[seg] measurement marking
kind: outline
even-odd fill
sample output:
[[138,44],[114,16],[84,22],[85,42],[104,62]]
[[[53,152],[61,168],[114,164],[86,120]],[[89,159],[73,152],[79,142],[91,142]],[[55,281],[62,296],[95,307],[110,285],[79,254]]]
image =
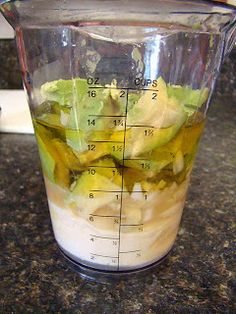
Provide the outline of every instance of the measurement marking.
[[101,236],[90,234],[91,237],[103,239],[114,240],[119,240],[119,238],[111,237],[107,237]]
[[91,214],[89,215],[94,217],[109,218],[120,218],[120,216],[114,215],[103,215]]
[[[122,176],[121,191],[120,212],[120,222],[121,222],[122,216],[123,199],[124,183],[124,164],[125,152],[126,140],[127,122],[128,104],[128,90],[127,88],[126,99],[125,113],[124,124],[124,132],[123,149],[123,154],[122,159],[123,157],[122,167],[123,165],[122,172]],[[119,234],[118,251],[118,265],[117,270],[121,269],[120,268],[120,256],[119,256],[121,241],[121,223],[119,225]]]
[[87,116],[92,117],[103,117],[107,118],[122,117],[127,117],[123,115],[91,115],[91,114]]
[[108,256],[99,254],[91,253],[90,251],[90,254],[95,256],[109,258],[113,258],[118,259],[118,257],[116,256]]
[[143,226],[143,224],[121,224],[122,227],[136,227]]
[[121,88],[115,87],[101,86],[89,86],[90,89],[116,89],[114,90],[121,89],[128,89],[126,88]]
[[149,191],[123,191],[123,193],[146,193]]
[[144,89],[140,88],[128,88],[128,89],[137,91],[141,90],[142,91],[149,91],[156,92],[160,91],[156,89],[151,89],[147,88],[149,89],[145,88],[147,89],[143,88]]
[[95,143],[93,142],[98,143],[96,142],[101,143],[108,143],[106,142],[111,143],[123,143],[123,141],[108,140],[90,140],[87,142],[91,142]]
[[137,250],[124,251],[120,251],[119,253],[123,254],[132,253],[138,252],[142,251],[139,249]]
[[101,192],[116,193],[147,193],[149,192],[145,190],[135,191],[131,190],[133,191],[129,190],[125,191],[119,190],[107,190],[93,189],[94,190],[90,190],[90,192]]
[[134,127],[138,128],[140,127],[143,128],[154,128],[152,129],[156,128],[154,126],[146,125],[127,125],[127,127],[132,127],[136,128]]
[[123,191],[119,190],[118,191],[116,190],[104,190],[100,189],[102,190],[98,189],[89,190],[92,192],[103,192],[116,193],[120,193]]
[[125,90],[129,91],[127,90],[143,91],[148,91],[157,92],[160,91],[156,89],[144,88],[138,88],[138,85],[136,88],[126,87],[116,87],[100,86],[89,86],[90,89],[106,89],[121,90]]
[[114,169],[120,168],[124,168],[121,166],[116,166],[118,167],[112,166],[91,166],[93,165],[89,166],[89,168],[116,168]]
[[143,159],[145,158],[139,159],[131,158],[127,159],[129,158],[123,160],[125,160],[130,161],[128,160],[135,161],[135,160],[138,161],[149,160],[151,159]]

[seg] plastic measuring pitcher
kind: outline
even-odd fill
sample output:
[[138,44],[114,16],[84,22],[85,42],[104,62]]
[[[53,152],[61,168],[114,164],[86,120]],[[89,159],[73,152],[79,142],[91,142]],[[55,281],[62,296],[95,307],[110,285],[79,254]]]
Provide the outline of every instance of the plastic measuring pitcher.
[[1,11],[16,30],[16,37],[24,84],[27,92],[41,160],[53,228],[56,240],[63,253],[80,271],[96,277],[99,272],[117,274],[142,270],[158,263],[169,253],[176,239],[192,168],[213,88],[224,56],[229,53],[235,41],[236,15],[235,7],[210,1],[77,1],[53,1],[35,0],[31,1],[3,1]]

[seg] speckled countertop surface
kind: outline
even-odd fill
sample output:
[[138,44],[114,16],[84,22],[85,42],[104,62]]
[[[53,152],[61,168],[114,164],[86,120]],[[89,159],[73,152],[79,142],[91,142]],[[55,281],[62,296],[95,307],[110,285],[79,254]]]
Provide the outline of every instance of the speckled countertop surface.
[[236,59],[233,55],[223,68],[212,105],[195,167],[179,234],[174,248],[166,261],[153,272],[138,280],[134,278],[121,281],[116,284],[108,285],[88,282],[69,269],[58,251],[52,232],[44,187],[41,174],[39,159],[34,137],[29,135],[0,134],[0,154],[1,158],[0,169],[0,239],[1,243],[0,258],[0,313],[92,313],[96,314],[131,313],[149,314],[160,313],[211,313],[235,313],[236,278],[234,277],[235,263],[235,220],[236,198],[236,112],[235,77]]

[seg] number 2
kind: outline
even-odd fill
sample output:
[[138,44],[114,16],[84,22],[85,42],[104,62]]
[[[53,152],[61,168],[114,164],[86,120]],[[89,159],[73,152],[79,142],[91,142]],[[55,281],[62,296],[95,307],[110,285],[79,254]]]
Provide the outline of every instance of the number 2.
[[152,100],[156,100],[157,98],[157,93],[153,92],[155,93],[152,93]]
[[121,90],[123,91],[120,91],[120,98],[126,97],[125,96],[125,91]]
[[93,144],[89,145],[91,144],[88,145],[88,150],[91,151],[95,151],[96,150],[96,146]]

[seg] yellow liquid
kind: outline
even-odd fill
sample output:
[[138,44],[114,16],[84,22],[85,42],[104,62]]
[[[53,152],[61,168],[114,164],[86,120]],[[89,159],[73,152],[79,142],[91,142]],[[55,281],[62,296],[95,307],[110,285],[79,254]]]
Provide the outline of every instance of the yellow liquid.
[[[175,137],[166,144],[138,156],[126,156],[123,150],[126,144],[113,142],[108,139],[125,138],[124,131],[110,132],[112,130],[92,132],[85,136],[85,148],[81,153],[69,146],[66,136],[68,130],[61,125],[51,125],[47,122],[37,119],[34,120],[36,136],[39,141],[39,148],[43,166],[44,174],[51,182],[69,190],[72,187],[84,172],[91,173],[91,180],[93,177],[93,173],[97,173],[108,178],[119,186],[121,186],[123,181],[124,188],[131,192],[136,183],[141,183],[144,190],[148,190],[163,189],[175,181],[178,185],[185,179],[192,167],[198,144],[204,125],[204,119],[199,120],[200,114],[196,123],[186,124],[179,130]],[[49,155],[51,162],[51,169],[48,171],[47,159]]]

